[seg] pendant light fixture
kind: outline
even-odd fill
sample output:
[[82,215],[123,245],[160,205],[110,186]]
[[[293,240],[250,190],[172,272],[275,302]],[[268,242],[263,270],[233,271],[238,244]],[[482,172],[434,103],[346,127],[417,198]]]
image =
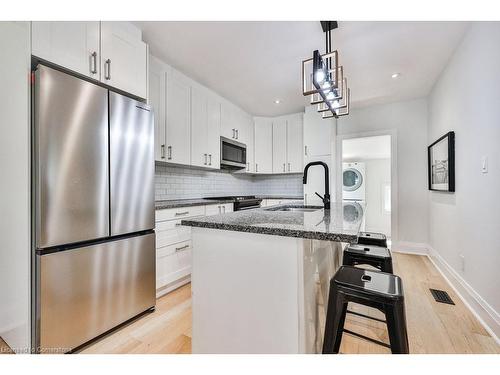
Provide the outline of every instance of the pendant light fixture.
[[343,71],[343,67],[339,66],[338,55],[338,51],[332,51],[331,42],[331,31],[338,27],[337,21],[320,21],[322,28],[325,33],[325,54],[321,55],[317,49],[313,53],[313,57],[302,62],[302,83],[304,96],[311,96],[311,105],[317,105],[318,112],[322,113],[322,118],[336,118],[349,114],[350,96],[350,90],[347,86],[347,80],[344,76]]

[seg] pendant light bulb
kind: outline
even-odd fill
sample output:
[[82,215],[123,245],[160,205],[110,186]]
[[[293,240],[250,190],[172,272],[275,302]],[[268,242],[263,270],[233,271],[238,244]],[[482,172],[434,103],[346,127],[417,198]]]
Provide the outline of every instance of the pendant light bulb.
[[326,96],[327,99],[329,100],[333,100],[334,98],[335,97],[333,92],[331,90]]
[[317,83],[322,84],[325,79],[325,75],[323,70],[317,70],[315,74],[315,79]]

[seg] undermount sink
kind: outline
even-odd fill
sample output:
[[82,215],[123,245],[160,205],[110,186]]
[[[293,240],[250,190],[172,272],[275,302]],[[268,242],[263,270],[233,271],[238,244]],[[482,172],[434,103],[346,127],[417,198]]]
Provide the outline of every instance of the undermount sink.
[[286,207],[274,207],[266,209],[264,210],[268,211],[287,212],[313,212],[321,209],[321,207],[309,206],[296,206],[292,207],[288,206]]

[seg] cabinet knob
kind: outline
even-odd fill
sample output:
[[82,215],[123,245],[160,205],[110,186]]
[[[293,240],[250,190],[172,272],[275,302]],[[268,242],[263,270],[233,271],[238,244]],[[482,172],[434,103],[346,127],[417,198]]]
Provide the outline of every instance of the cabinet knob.
[[209,164],[211,167],[212,163],[212,154],[207,155],[209,156]]
[[172,159],[172,146],[168,146],[167,148],[168,152],[167,159],[170,160]]
[[204,155],[204,165],[207,165],[207,154],[206,153],[202,155]]
[[161,146],[161,158],[164,159],[165,159],[165,146],[163,143]]

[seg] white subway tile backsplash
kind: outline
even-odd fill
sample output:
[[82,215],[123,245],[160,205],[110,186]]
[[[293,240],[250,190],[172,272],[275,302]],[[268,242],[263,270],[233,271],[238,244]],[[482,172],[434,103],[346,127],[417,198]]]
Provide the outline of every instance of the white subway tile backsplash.
[[186,199],[213,196],[236,195],[284,195],[301,196],[303,193],[302,174],[276,175],[255,175],[237,174],[222,170],[215,170],[211,171],[195,168],[173,166],[157,164],[155,168],[155,200]]

